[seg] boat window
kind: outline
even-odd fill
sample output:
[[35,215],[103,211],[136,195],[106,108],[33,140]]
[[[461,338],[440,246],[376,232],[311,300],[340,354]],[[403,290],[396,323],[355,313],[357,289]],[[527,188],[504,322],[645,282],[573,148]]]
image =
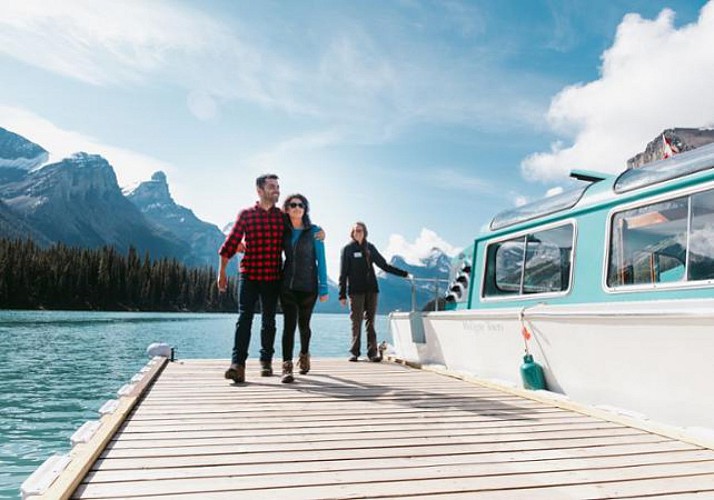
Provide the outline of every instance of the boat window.
[[493,251],[495,252],[495,294],[500,295],[518,294],[520,290],[524,250],[524,238],[520,238],[506,241],[494,245]]
[[573,225],[569,224],[555,228],[536,232],[517,238],[494,243],[488,246],[486,254],[486,264],[484,285],[484,296],[488,297],[559,292],[567,290],[569,286],[572,255],[573,233]]
[[689,241],[689,251],[688,274],[687,279],[691,281],[714,279],[714,190],[696,194],[691,197],[692,211],[692,218]]
[[708,280],[714,279],[714,189],[704,192],[617,213],[613,216],[611,234],[607,284],[611,287]]
[[650,163],[642,167],[629,169],[622,173],[614,183],[614,192],[622,193],[676,178],[714,167],[714,144],[709,144],[693,150],[684,152],[666,159]]
[[490,223],[490,229],[495,230],[500,229],[536,218],[571,208],[579,201],[585,191],[590,185],[591,184],[553,196],[527,204],[517,208],[504,211],[496,215]]
[[608,279],[608,285],[612,287],[626,285],[648,284],[682,279],[685,262],[688,204],[687,197],[668,201],[626,211],[616,214],[613,220],[611,235],[612,246],[610,256]]
[[523,280],[523,288],[522,292],[526,294],[556,292],[567,290],[570,276],[570,266],[572,250],[573,227],[569,225],[545,231],[538,232],[528,236],[526,247],[526,257]]

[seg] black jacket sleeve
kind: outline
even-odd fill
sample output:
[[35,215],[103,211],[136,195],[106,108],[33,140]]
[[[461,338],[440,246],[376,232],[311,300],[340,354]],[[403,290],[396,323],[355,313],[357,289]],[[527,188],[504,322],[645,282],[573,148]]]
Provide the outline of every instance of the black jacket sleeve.
[[369,248],[371,256],[372,261],[380,268],[384,271],[398,276],[404,277],[408,277],[408,272],[395,267],[388,264],[384,258],[372,244],[369,244]]
[[342,251],[341,256],[340,266],[339,285],[339,300],[346,299],[347,295],[347,281],[349,269],[349,265],[348,246],[345,246]]

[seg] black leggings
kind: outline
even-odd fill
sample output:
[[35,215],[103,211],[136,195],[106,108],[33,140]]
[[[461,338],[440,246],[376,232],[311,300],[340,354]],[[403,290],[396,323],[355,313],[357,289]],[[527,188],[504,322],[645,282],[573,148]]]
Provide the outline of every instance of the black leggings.
[[297,325],[300,332],[301,354],[307,354],[309,351],[309,344],[311,335],[310,324],[310,320],[317,297],[317,292],[305,292],[290,290],[281,292],[280,298],[284,319],[284,325],[282,339],[282,352],[284,361],[292,361],[293,357],[295,330]]

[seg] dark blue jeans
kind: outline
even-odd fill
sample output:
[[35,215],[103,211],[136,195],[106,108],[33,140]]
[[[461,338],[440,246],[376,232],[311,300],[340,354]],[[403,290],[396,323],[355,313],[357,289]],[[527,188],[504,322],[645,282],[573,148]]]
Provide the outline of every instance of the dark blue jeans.
[[274,345],[276,330],[276,324],[275,320],[276,308],[280,290],[280,280],[266,281],[253,280],[242,275],[240,279],[239,300],[239,316],[236,324],[232,359],[232,363],[244,366],[248,355],[248,347],[250,342],[252,326],[256,303],[260,300],[261,308],[261,340],[260,361],[272,361],[274,350]]

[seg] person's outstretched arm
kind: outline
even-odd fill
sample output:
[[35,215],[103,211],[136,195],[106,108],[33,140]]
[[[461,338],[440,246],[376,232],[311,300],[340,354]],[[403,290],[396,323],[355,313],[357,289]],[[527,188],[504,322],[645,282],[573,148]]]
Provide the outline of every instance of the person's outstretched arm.
[[388,264],[384,258],[372,244],[369,244],[369,247],[371,259],[378,267],[386,272],[399,276],[404,277],[408,277],[408,272]]

